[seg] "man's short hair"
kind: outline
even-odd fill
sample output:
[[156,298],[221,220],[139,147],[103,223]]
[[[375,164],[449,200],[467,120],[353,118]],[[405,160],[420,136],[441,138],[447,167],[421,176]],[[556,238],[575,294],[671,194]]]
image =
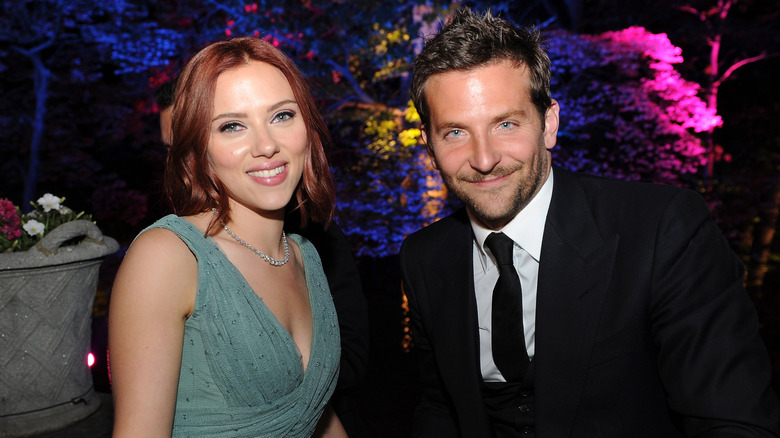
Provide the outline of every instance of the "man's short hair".
[[160,111],[161,111],[170,107],[173,105],[174,93],[176,82],[175,78],[165,82],[155,91],[154,96],[156,102]]
[[506,61],[518,67],[528,68],[531,83],[529,92],[532,101],[542,120],[551,103],[550,87],[551,67],[550,59],[542,46],[541,34],[535,28],[521,28],[500,17],[493,16],[489,10],[483,14],[477,14],[465,6],[454,12],[453,16],[447,20],[438,34],[426,41],[423,49],[414,62],[411,97],[424,125],[428,126],[430,117],[425,96],[425,85],[432,76],[454,71],[466,71]]

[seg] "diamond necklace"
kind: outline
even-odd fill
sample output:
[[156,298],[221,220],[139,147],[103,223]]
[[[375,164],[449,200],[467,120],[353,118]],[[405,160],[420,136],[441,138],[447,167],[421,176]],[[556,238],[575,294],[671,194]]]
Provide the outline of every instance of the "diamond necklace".
[[284,266],[290,259],[290,254],[288,242],[285,232],[282,230],[282,239],[285,255],[284,259],[279,260],[273,258],[254,247],[242,239],[237,235],[226,225],[224,221],[220,221],[220,223],[228,234],[240,244],[252,251],[269,263],[274,266]]

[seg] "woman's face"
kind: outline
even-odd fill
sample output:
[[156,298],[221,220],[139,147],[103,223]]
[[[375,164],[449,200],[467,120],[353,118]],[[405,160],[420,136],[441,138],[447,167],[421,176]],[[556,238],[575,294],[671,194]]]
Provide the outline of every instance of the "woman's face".
[[263,62],[252,61],[224,72],[217,78],[207,154],[213,170],[229,191],[232,209],[238,204],[260,213],[281,213],[294,194],[301,177],[307,151],[307,131],[301,112],[289,83],[280,70]]

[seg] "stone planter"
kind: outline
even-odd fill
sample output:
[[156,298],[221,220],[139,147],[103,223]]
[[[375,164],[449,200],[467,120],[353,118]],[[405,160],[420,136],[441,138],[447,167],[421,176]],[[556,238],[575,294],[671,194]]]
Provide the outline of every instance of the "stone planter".
[[[98,409],[100,402],[94,391],[91,373],[87,364],[87,356],[90,344],[92,308],[97,287],[98,271],[103,258],[117,251],[119,246],[115,239],[104,236],[91,221],[79,220],[61,225],[44,237],[36,246],[25,252],[0,253],[0,437],[22,437],[63,428],[88,416]],[[69,240],[84,236],[84,240],[77,245],[61,246]]]

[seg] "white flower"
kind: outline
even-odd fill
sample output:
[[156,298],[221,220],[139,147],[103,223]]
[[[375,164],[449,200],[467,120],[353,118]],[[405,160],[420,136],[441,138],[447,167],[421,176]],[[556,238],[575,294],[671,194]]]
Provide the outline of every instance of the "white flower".
[[27,223],[23,225],[24,230],[31,236],[39,235],[43,235],[45,231],[45,225],[37,220],[31,219]]
[[37,200],[37,203],[44,208],[44,212],[48,212],[53,209],[59,209],[60,205],[61,199],[49,193],[47,193]]
[[72,210],[69,208],[63,205],[61,205],[58,210],[60,214],[65,215],[72,213]]

